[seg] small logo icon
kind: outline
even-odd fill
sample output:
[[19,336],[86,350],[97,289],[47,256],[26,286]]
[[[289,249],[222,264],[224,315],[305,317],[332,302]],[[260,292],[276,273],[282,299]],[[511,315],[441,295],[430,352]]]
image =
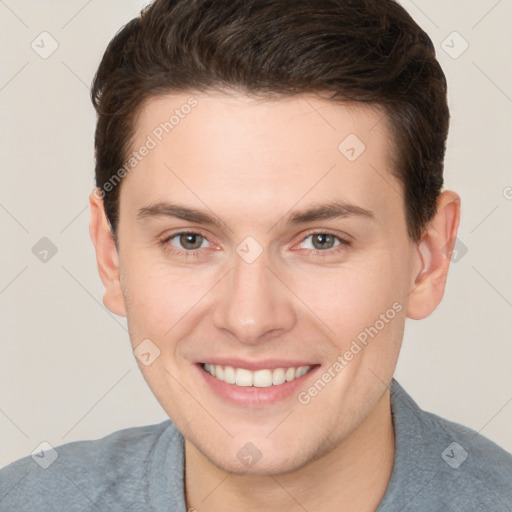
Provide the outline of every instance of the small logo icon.
[[43,59],[47,59],[58,49],[59,45],[57,41],[47,31],[43,31],[33,40],[31,44],[31,48]]
[[149,339],[144,339],[133,351],[136,358],[145,366],[150,366],[160,355],[160,350],[156,344]]
[[32,248],[32,252],[41,262],[46,263],[52,259],[58,251],[57,247],[48,237],[42,237]]
[[512,200],[512,186],[507,186],[503,191],[503,196],[508,200]]
[[468,453],[460,444],[456,442],[452,442],[443,452],[441,456],[446,463],[454,469],[457,469],[468,457]]
[[469,48],[469,43],[463,38],[461,34],[456,31],[454,31],[446,37],[441,44],[442,49],[453,59],[457,59]]
[[247,442],[237,453],[237,458],[241,461],[243,465],[249,469],[252,469],[259,461],[262,457],[262,453],[252,442]]
[[[468,251],[468,247],[458,238],[456,238],[452,254],[451,255],[451,262],[457,263],[466,255]],[[445,246],[444,252],[447,257],[448,255],[448,246]]]
[[248,236],[237,246],[236,251],[239,255],[246,263],[251,264],[262,254],[263,250],[262,246],[252,237]]
[[32,451],[31,456],[32,458],[41,468],[46,469],[57,460],[58,456],[57,451],[47,442],[45,441],[41,443]]
[[354,134],[350,134],[339,144],[338,149],[350,162],[354,162],[366,149],[365,144]]

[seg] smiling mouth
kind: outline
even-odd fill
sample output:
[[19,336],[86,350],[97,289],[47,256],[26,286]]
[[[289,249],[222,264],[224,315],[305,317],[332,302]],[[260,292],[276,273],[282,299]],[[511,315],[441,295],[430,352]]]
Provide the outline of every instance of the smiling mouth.
[[241,387],[259,387],[261,388],[280,385],[297,379],[307,374],[314,366],[305,366],[285,368],[267,369],[261,369],[256,371],[252,371],[242,368],[235,368],[231,366],[201,364],[202,369],[207,373],[218,380],[230,384]]

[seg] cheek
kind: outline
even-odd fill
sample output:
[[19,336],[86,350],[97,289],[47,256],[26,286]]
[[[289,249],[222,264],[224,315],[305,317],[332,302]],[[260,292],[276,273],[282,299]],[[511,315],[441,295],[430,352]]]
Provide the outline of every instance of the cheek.
[[122,276],[123,292],[127,306],[130,331],[134,338],[134,344],[140,336],[162,340],[169,337],[174,326],[189,313],[197,302],[205,293],[207,286],[204,279],[200,280],[188,271],[171,271],[167,265],[157,264],[145,264],[142,260],[134,259],[126,261],[122,267]]
[[[139,330],[147,331],[149,326],[152,326],[150,330],[154,336],[157,332],[161,335],[164,324],[168,322],[166,312],[172,311],[172,305],[167,303],[167,299],[164,293],[165,289],[165,283],[153,276],[146,276],[142,273],[138,273],[130,272],[129,277],[125,280],[124,292],[129,312],[128,317],[129,321]],[[144,335],[149,336],[150,332],[145,332]]]
[[293,288],[304,302],[308,309],[329,328],[331,338],[334,332],[336,338],[345,340],[350,339],[367,326],[372,324],[396,302],[403,303],[407,280],[403,270],[395,257],[383,251],[364,258],[353,258],[350,262],[337,268],[320,267],[293,277]]

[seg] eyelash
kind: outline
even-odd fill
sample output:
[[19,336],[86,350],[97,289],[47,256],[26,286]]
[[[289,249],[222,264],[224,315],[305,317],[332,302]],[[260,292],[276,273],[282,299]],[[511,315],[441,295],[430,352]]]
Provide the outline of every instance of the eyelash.
[[[170,235],[166,237],[160,242],[163,247],[171,252],[176,255],[180,256],[184,256],[185,258],[196,257],[201,256],[201,249],[189,250],[178,249],[173,246],[171,246],[170,242],[172,239],[182,235],[190,234],[202,236],[206,241],[207,239],[205,236],[198,232],[194,231],[181,231]],[[169,249],[170,246],[173,249]]]
[[[206,236],[196,231],[181,231],[170,235],[161,240],[160,243],[167,251],[169,247],[173,247],[170,251],[178,256],[183,256],[186,258],[192,258],[201,256],[201,249],[187,250],[178,249],[173,246],[171,246],[170,241],[179,236],[189,234],[202,236],[204,240],[208,240]],[[351,242],[327,231],[316,231],[308,234],[302,238],[301,243],[310,237],[317,235],[325,235],[330,236],[336,239],[340,242],[339,244],[330,249],[323,250],[307,249],[307,253],[312,253],[321,257],[325,257],[339,252],[351,246]]]
[[301,243],[302,243],[307,239],[316,235],[326,235],[338,240],[339,244],[329,249],[324,250],[308,249],[304,249],[309,254],[314,253],[312,254],[322,257],[332,256],[333,254],[337,254],[342,251],[351,246],[351,242],[339,236],[329,232],[323,231],[315,231],[310,233],[309,233],[302,238]]

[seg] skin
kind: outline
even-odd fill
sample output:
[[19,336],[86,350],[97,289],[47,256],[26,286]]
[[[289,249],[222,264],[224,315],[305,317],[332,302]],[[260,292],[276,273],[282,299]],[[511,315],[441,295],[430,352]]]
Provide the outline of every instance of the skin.
[[[104,305],[115,314],[127,317],[132,348],[149,338],[161,353],[148,367],[138,362],[146,381],[166,412],[186,438],[186,505],[199,511],[262,510],[326,510],[375,511],[385,492],[394,466],[394,441],[389,388],[401,345],[406,317],[419,320],[431,314],[442,299],[459,220],[460,198],[448,190],[439,196],[437,212],[417,244],[407,234],[402,184],[391,174],[394,148],[381,110],[361,105],[336,104],[312,95],[265,101],[235,93],[175,93],[148,101],[137,121],[133,149],[139,148],[153,130],[192,95],[199,103],[124,179],[121,186],[117,248],[100,199],[91,193],[91,236],[96,249],[99,272],[105,287]],[[274,359],[309,361],[320,365],[313,378],[305,377],[298,391],[305,391],[349,349],[353,340],[397,302],[403,309],[305,406],[295,396],[260,408],[235,405],[217,396],[198,375],[197,363],[216,357],[231,357],[251,361]],[[356,215],[292,225],[286,223],[292,213],[338,199],[373,212],[372,218]],[[141,208],[170,201],[207,212],[222,221],[218,227],[162,215],[137,218]],[[337,148],[350,133],[363,141],[367,149],[352,163]],[[250,235],[263,250],[256,260],[248,264],[235,250]],[[247,469],[236,454],[249,441],[262,453],[257,465]],[[180,244],[180,236],[161,242],[185,229],[199,234],[199,250]],[[336,237],[315,245],[311,232],[326,233],[351,242],[342,246]]]

